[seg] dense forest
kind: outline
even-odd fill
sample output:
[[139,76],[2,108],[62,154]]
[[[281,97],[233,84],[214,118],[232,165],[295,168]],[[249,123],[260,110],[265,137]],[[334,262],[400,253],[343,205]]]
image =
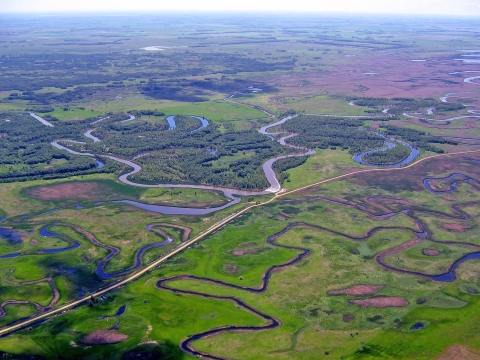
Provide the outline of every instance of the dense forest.
[[239,160],[219,158],[218,154],[213,155],[206,149],[173,149],[153,153],[137,160],[142,165],[143,169],[139,174],[135,175],[134,179],[138,181],[169,183],[181,183],[179,182],[202,184],[218,186],[231,187],[241,189],[263,189],[269,187],[261,167],[266,159],[275,155],[273,151],[243,151],[238,159]]
[[108,153],[127,158],[133,158],[142,154],[136,161],[142,165],[143,170],[132,178],[136,181],[154,183],[179,183],[183,182],[233,187],[241,189],[262,189],[268,186],[261,166],[267,159],[292,151],[253,130],[236,132],[232,131],[222,132],[212,123],[207,127],[195,132],[190,132],[200,126],[200,120],[187,116],[175,116],[176,128],[170,130],[167,121],[149,122],[138,120],[132,122],[116,123],[111,118],[100,124],[94,134],[103,140],[97,143],[89,143],[84,147],[87,151],[95,153]]
[[[136,116],[148,115],[157,117],[156,121],[137,120],[122,122],[130,117],[126,114],[115,114],[91,126],[93,119],[73,121],[55,121],[53,127],[46,126],[24,112],[0,113],[0,182],[21,181],[32,179],[60,177],[101,172],[115,172],[120,168],[114,161],[106,161],[106,167],[98,168],[94,158],[74,155],[53,147],[50,142],[60,139],[71,139],[85,142],[85,144],[68,144],[72,149],[98,154],[109,154],[128,159],[134,158],[144,168],[132,180],[149,183],[190,183],[258,190],[268,186],[261,166],[266,160],[279,155],[293,153],[294,149],[283,146],[254,130],[234,132],[233,127],[224,126],[221,131],[213,122],[196,132],[202,123],[192,116],[175,116],[175,127],[171,129],[163,113],[151,110],[132,110]],[[364,120],[301,115],[283,124],[281,129],[300,135],[288,140],[292,144],[309,148],[334,149],[348,150],[351,155],[383,146],[384,140],[364,127]],[[437,152],[444,152],[433,143],[457,143],[416,130],[384,124],[379,129],[386,135],[404,140],[421,149]],[[395,163],[408,156],[408,148],[399,145],[392,149],[367,155],[364,160],[380,164]],[[281,182],[288,179],[287,169],[298,166],[306,161],[306,157],[293,157],[276,162],[274,166]],[[82,135],[86,130],[95,127],[93,134],[102,140],[96,143]]]
[[[381,148],[384,143],[384,139],[363,128],[363,120],[354,119],[332,118],[309,116],[298,116],[293,120],[285,123],[281,126],[286,131],[298,133],[300,135],[289,140],[289,142],[295,145],[312,148],[316,147],[322,149],[339,147],[343,150],[348,150],[350,154],[354,155],[370,149]],[[440,137],[430,135],[424,132],[407,128],[402,128],[387,124],[383,124],[379,127],[383,134],[408,142],[418,148],[428,151],[443,153],[444,150],[432,144],[432,143],[457,145],[457,142]],[[396,147],[383,152],[378,152],[367,155],[364,159],[369,162],[379,164],[387,164],[399,162],[408,156],[410,152],[408,148],[397,143]]]
[[[184,182],[233,187],[243,189],[261,189],[268,186],[262,170],[263,162],[272,157],[292,151],[253,130],[235,132],[231,130],[223,133],[213,124],[194,132],[201,124],[198,119],[188,116],[175,116],[176,127],[172,130],[164,117],[152,122],[140,120],[120,122],[129,118],[127,114],[116,114],[95,124],[94,135],[103,140],[95,143],[83,136],[84,131],[92,128],[92,119],[81,121],[56,121],[53,127],[46,126],[26,113],[0,113],[0,181],[5,182],[44,178],[62,177],[99,172],[114,172],[120,167],[114,161],[106,161],[106,167],[98,168],[94,158],[74,155],[53,147],[49,142],[60,139],[72,139],[85,142],[85,144],[67,144],[72,149],[98,154],[110,154],[126,158],[132,158],[141,155],[136,161],[142,165],[143,171],[135,176],[135,181],[152,182]],[[158,117],[163,115],[155,111],[143,110],[131,112],[137,115],[152,115]],[[296,162],[288,162],[277,170],[283,172],[290,166],[295,166]]]
[[322,149],[339,147],[343,150],[348,150],[350,154],[357,154],[369,149],[373,149],[383,146],[384,140],[376,135],[362,128],[364,121],[358,119],[330,118],[313,116],[297,116],[294,120],[286,122],[282,125],[282,129],[289,132],[298,133],[298,136],[288,140],[291,144],[311,148],[318,148]]
[[106,166],[97,169],[97,164],[93,158],[73,155],[55,148],[49,143],[54,140],[64,138],[71,139],[80,138],[89,125],[87,121],[64,122],[56,123],[54,127],[48,127],[31,117],[28,113],[12,112],[8,113],[0,113],[0,182],[23,181],[43,178],[46,179],[101,172],[113,172],[118,168],[114,162],[106,161]]

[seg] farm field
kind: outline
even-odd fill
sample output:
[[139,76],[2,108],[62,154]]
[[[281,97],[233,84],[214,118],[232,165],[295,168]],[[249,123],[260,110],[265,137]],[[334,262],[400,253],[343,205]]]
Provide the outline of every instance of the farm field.
[[207,15],[171,14],[160,20],[158,14],[79,17],[59,16],[33,18],[30,24],[23,15],[0,15],[6,30],[0,52],[0,310],[0,355],[5,358],[68,359],[417,359],[474,359],[480,356],[478,321],[480,285],[480,110],[476,62],[467,61],[479,55],[476,21],[468,18],[425,19],[298,15],[285,20],[282,16]]

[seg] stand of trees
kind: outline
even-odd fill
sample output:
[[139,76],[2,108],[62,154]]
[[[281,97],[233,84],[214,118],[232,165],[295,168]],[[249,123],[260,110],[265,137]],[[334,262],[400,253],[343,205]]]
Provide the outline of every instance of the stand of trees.
[[102,159],[102,162],[106,162],[105,166],[101,168],[97,168],[97,165],[94,159],[89,157],[75,156],[67,156],[68,163],[58,166],[54,166],[50,168],[31,167],[25,166],[17,170],[9,171],[5,173],[0,173],[0,183],[27,181],[44,179],[51,179],[98,173],[111,173],[118,170],[119,166],[116,162]]
[[395,147],[391,149],[384,151],[380,151],[372,153],[367,154],[362,158],[366,161],[373,164],[394,164],[399,162],[407,158],[410,154],[410,149],[407,147],[398,143],[395,143]]
[[385,98],[359,97],[347,97],[346,101],[354,101],[355,105],[359,106],[377,108],[375,107],[389,108],[389,114],[401,114],[404,112],[409,112],[429,108],[434,108],[438,112],[442,112],[455,111],[465,109],[464,105],[456,103],[445,103],[432,98],[421,99],[397,97],[389,99]]
[[298,157],[291,157],[283,159],[276,161],[273,165],[273,170],[276,172],[279,182],[282,183],[285,181],[289,181],[289,174],[285,171],[299,166],[303,164],[308,160],[308,156],[300,156]]
[[382,146],[385,141],[373,133],[365,131],[362,127],[365,121],[358,119],[332,118],[309,116],[299,116],[294,119],[283,124],[282,128],[289,132],[298,133],[298,136],[288,140],[292,144],[309,148],[315,148],[326,149],[330,147],[339,147],[344,150],[348,149],[350,154],[356,154],[370,149],[374,149]]

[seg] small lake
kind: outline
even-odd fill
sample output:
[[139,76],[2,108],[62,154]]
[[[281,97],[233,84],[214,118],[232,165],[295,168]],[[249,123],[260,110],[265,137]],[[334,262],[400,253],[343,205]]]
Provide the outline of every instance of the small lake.
[[425,324],[421,322],[418,322],[416,323],[411,326],[411,330],[419,330],[425,328]]
[[127,305],[122,305],[118,310],[116,313],[116,316],[120,316],[125,313]]
[[22,239],[20,233],[8,228],[0,228],[0,238],[4,239],[5,240],[10,244],[14,245],[22,243]]

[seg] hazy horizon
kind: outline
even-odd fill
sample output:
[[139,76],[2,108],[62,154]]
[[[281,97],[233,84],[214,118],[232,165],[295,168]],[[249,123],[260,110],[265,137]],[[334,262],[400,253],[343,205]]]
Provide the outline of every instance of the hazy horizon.
[[334,3],[324,0],[316,1],[304,0],[271,2],[273,1],[244,0],[241,4],[224,2],[220,0],[206,0],[201,3],[191,0],[178,0],[173,3],[160,3],[150,0],[139,0],[134,3],[123,0],[107,0],[103,1],[85,0],[77,4],[56,0],[47,0],[40,2],[33,0],[19,0],[14,3],[9,0],[0,0],[0,13],[53,14],[110,13],[120,13],[133,12],[137,13],[150,12],[184,12],[233,13],[294,13],[298,14],[307,13],[329,14],[330,13],[351,15],[356,14],[428,15],[461,16],[476,17],[480,16],[480,0],[458,2],[453,0],[430,0],[404,1],[366,0],[339,0]]

